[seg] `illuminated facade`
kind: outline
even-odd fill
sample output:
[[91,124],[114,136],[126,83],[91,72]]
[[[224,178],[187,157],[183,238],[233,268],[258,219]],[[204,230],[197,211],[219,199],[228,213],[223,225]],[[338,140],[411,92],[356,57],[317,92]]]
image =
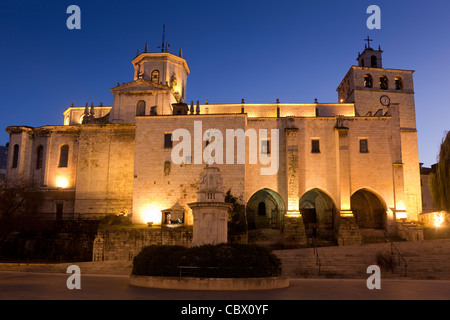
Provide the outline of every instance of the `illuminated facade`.
[[[239,162],[235,152],[233,164],[227,163],[223,152],[223,164],[216,164],[222,173],[224,191],[228,190],[245,205],[249,228],[277,228],[301,242],[313,230],[320,235],[330,236],[345,244],[360,243],[367,229],[394,234],[399,221],[417,221],[422,208],[413,82],[413,71],[382,68],[382,51],[367,48],[358,57],[358,66],[352,66],[338,87],[338,103],[250,103],[214,104],[194,102],[186,103],[186,85],[190,70],[184,57],[169,52],[141,53],[133,60],[134,80],[111,89],[114,98],[112,106],[69,107],[64,113],[64,125],[33,128],[24,126],[7,127],[10,136],[7,172],[7,184],[13,185],[21,181],[43,193],[42,215],[62,219],[97,219],[109,214],[132,213],[135,223],[167,224],[165,210],[177,204],[186,210],[179,217],[183,224],[193,225],[193,216],[188,204],[196,201],[199,176],[206,165],[186,154],[183,163],[175,164],[171,153],[178,143],[170,138],[177,129],[184,129],[192,135],[192,151],[200,146],[202,153],[212,141],[205,134],[206,129],[215,128],[225,136],[228,129],[259,132],[268,130],[269,136],[257,139],[257,153],[278,158],[277,174],[262,175],[261,170],[269,164],[250,161],[250,138],[245,139],[245,162]],[[278,145],[272,139],[271,130],[278,131]],[[195,128],[200,122],[202,127],[199,139]],[[233,151],[241,145],[234,140]]]

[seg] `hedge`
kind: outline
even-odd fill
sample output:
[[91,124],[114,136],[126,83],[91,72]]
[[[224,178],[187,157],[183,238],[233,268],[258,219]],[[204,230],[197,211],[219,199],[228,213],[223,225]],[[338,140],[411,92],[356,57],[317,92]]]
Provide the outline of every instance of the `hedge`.
[[257,245],[235,244],[220,244],[216,245],[206,245],[193,247],[189,248],[180,246],[152,245],[143,248],[139,254],[134,257],[132,274],[136,275],[157,276],[187,276],[219,278],[238,278],[269,277],[279,275],[281,264],[280,260],[266,248]]

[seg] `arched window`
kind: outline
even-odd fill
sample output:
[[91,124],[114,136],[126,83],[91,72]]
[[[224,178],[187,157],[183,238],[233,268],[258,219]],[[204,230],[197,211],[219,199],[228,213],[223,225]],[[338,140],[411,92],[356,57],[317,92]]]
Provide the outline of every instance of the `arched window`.
[[69,145],[62,145],[60,148],[59,164],[58,167],[68,167]]
[[36,156],[36,169],[41,169],[43,164],[43,147],[44,146],[40,145],[37,147]]
[[266,206],[265,202],[261,201],[258,205],[258,216],[266,216]]
[[403,82],[402,77],[398,76],[395,79],[395,89],[398,90],[403,90]]
[[141,116],[145,115],[145,108],[146,104],[144,100],[139,100],[137,103],[136,110],[136,114],[137,116]]
[[377,57],[374,55],[372,55],[371,58],[371,66],[372,68],[376,68],[378,67],[377,64]]
[[153,70],[151,74],[151,81],[154,83],[159,83],[159,71],[157,70]]
[[13,148],[13,155],[12,164],[12,168],[17,168],[18,164],[19,152],[19,145],[17,144],[15,144]]
[[388,88],[388,80],[386,76],[385,75],[381,75],[379,81],[380,79],[380,89],[385,90],[389,89]]
[[373,79],[371,75],[370,74],[366,74],[364,77],[364,87],[371,88],[373,87]]

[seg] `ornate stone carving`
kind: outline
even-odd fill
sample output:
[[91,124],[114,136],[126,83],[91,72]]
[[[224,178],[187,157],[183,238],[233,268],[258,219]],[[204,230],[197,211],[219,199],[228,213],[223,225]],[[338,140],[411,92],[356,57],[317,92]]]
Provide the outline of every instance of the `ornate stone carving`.
[[224,202],[223,183],[223,179],[218,168],[213,166],[206,166],[204,172],[200,174],[198,192],[198,201],[215,202]]
[[193,239],[192,244],[197,245],[222,243],[227,242],[227,228],[228,212],[231,207],[229,203],[225,203],[223,189],[223,180],[219,168],[212,166],[206,166],[203,173],[200,176],[197,195],[197,202],[188,204],[192,210],[194,221]]
[[169,161],[165,161],[164,164],[164,175],[167,176],[170,174],[171,168],[171,162]]

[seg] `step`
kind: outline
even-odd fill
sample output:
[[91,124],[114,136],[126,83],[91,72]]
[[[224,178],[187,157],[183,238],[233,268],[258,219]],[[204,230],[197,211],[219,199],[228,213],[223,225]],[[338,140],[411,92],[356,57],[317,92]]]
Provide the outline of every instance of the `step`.
[[[403,242],[395,243],[407,263],[407,276],[419,279],[450,279],[450,239],[442,239],[438,240],[428,240],[413,242]],[[321,262],[321,273],[334,273],[342,277],[368,277],[365,273],[366,267],[375,261],[377,253],[381,252],[390,253],[391,245],[388,243],[384,244],[367,244],[359,246],[337,247],[320,247],[318,250]],[[283,269],[285,273],[299,276],[299,273],[307,275],[318,275],[318,268],[312,247],[306,249],[284,250],[274,251],[283,262]],[[404,276],[404,264],[395,267],[394,273],[385,271],[386,277],[395,277]],[[395,255],[393,259],[398,259]]]

